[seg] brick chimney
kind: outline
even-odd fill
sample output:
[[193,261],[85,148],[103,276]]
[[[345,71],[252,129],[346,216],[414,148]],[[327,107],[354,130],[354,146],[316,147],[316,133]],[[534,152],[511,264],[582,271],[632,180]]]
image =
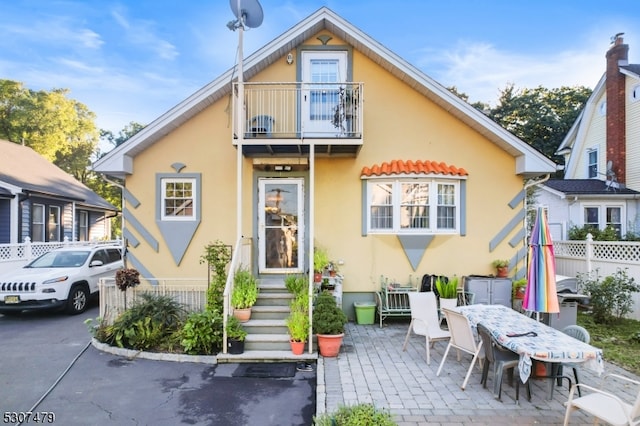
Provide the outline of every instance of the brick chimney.
[[613,39],[613,44],[606,54],[607,63],[606,76],[606,138],[607,152],[606,156],[607,160],[612,162],[612,168],[618,182],[623,186],[626,179],[626,140],[625,75],[620,72],[619,66],[628,64],[628,52],[629,46],[623,43],[622,34],[618,34]]

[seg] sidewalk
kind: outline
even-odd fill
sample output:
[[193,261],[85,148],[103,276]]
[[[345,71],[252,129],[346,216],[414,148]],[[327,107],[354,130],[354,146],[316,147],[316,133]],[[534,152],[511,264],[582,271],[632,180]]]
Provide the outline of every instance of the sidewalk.
[[[547,382],[543,380],[531,380],[532,400],[526,401],[526,388],[520,387],[520,405],[515,405],[515,387],[510,387],[505,379],[502,394],[502,402],[495,399],[491,390],[493,377],[490,372],[488,389],[480,384],[481,368],[475,367],[464,391],[460,388],[471,360],[471,355],[463,354],[459,363],[454,352],[450,353],[439,378],[436,373],[446,347],[446,342],[437,342],[431,350],[431,365],[426,365],[425,337],[412,334],[406,352],[401,351],[408,327],[408,322],[387,322],[382,329],[375,325],[348,324],[340,354],[335,358],[319,357],[317,369],[317,414],[334,411],[341,405],[352,405],[362,403],[371,403],[380,408],[388,409],[393,415],[396,422],[401,426],[434,425],[562,425],[564,418],[566,401],[569,391],[564,380],[563,387],[555,387],[553,400],[547,400]],[[598,375],[587,369],[580,369],[579,377],[582,383],[598,386],[600,382]],[[593,425],[593,418],[576,410],[571,417],[571,425]],[[625,389],[621,387],[608,390],[617,395],[628,395],[632,402],[638,389]],[[605,363],[605,373],[616,373],[630,377],[634,376],[610,363]],[[564,371],[573,379],[573,371]]]

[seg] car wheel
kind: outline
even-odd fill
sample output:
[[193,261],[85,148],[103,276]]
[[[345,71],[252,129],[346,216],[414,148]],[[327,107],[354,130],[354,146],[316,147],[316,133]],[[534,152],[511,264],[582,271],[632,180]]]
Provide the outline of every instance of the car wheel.
[[85,285],[76,285],[71,288],[67,301],[67,313],[74,315],[82,313],[86,310],[89,299],[89,292]]

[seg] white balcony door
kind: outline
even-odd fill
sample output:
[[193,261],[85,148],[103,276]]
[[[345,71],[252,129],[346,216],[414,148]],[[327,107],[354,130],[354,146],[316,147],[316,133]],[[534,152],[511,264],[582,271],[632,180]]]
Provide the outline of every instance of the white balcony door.
[[260,273],[302,273],[304,262],[304,216],[304,183],[303,178],[265,178],[259,180],[258,213],[259,227],[259,267]]
[[338,91],[340,84],[346,82],[347,76],[347,52],[314,52],[302,52],[302,77],[303,81],[302,106],[303,127],[305,135],[318,136],[326,136],[340,132],[332,123],[338,99]]

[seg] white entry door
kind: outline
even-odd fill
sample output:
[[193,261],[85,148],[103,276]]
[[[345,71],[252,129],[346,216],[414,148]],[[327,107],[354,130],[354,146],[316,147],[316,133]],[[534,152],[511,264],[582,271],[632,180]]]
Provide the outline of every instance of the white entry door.
[[264,178],[259,180],[259,204],[258,208],[259,222],[259,267],[260,273],[302,273],[304,262],[304,216],[304,178]]
[[347,52],[302,52],[302,78],[303,82],[302,107],[303,126],[305,134],[313,136],[326,136],[340,131],[331,123],[338,103],[338,91],[340,84],[347,81]]

